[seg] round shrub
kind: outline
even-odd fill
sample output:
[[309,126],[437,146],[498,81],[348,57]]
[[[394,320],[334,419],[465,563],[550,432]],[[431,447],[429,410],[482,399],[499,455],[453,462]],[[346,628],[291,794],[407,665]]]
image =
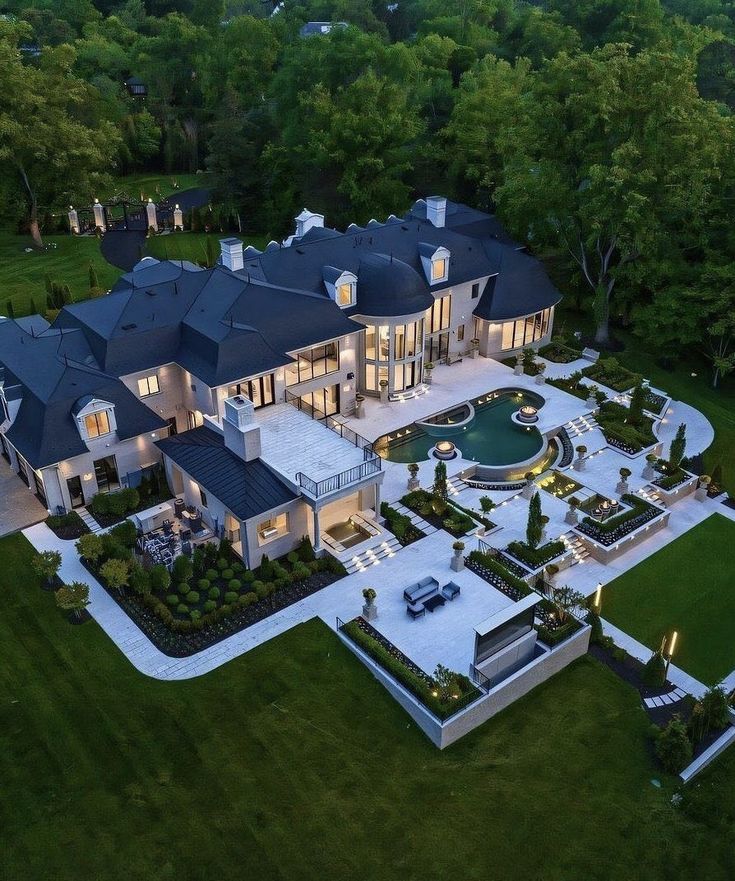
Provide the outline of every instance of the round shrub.
[[255,582],[254,585],[256,593],[259,599],[265,599],[269,594],[268,587],[270,586],[263,582]]
[[221,591],[217,586],[209,588],[208,592],[208,596],[210,600],[215,600],[219,599]]
[[207,578],[198,579],[197,586],[200,592],[207,592],[210,588],[211,581]]
[[239,592],[242,586],[241,582],[237,579],[231,579],[228,584],[228,587],[231,592]]
[[308,577],[310,573],[310,569],[306,564],[302,563],[297,563],[293,568],[292,575],[292,579],[295,581],[302,580]]
[[252,583],[252,589],[257,593],[264,586],[264,582],[261,580],[254,580]]
[[212,581],[216,580],[219,576],[217,571],[213,569],[207,569],[205,576],[207,580]]
[[177,606],[179,603],[179,597],[175,594],[169,594],[166,598],[166,603],[170,606]]
[[238,562],[233,562],[230,568],[234,571],[234,572],[239,573],[243,571],[244,567],[242,563]]
[[299,557],[296,551],[291,551],[287,556],[287,561],[293,565],[299,561]]
[[190,616],[192,621],[196,621],[200,619],[201,617],[201,612],[198,610],[193,610],[190,612]]
[[273,583],[276,590],[281,590],[289,584],[290,580],[289,578],[277,578]]
[[225,581],[229,581],[234,577],[234,573],[231,568],[227,568],[221,572],[221,576]]
[[253,592],[249,592],[242,595],[238,598],[238,604],[241,606],[246,607],[258,601],[257,595]]
[[660,732],[655,743],[655,751],[658,758],[665,770],[673,774],[680,773],[692,760],[692,745],[687,735],[686,727],[681,720],[675,718],[670,721],[665,729]]
[[200,598],[199,592],[195,591],[191,591],[187,594],[186,599],[188,603],[193,604],[198,602]]
[[212,612],[217,607],[217,603],[213,600],[207,600],[204,604],[203,608],[205,613]]
[[242,581],[247,584],[252,584],[255,580],[255,574],[250,570],[245,570],[241,577]]
[[320,571],[322,567],[322,562],[318,559],[314,559],[316,560],[309,561],[307,565],[311,572],[314,573]]
[[177,586],[177,590],[182,596],[186,596],[191,590],[191,586],[185,582],[183,582]]
[[226,604],[231,604],[236,602],[238,598],[238,594],[233,591],[227,591],[224,596],[224,600]]
[[221,571],[229,568],[229,562],[224,558],[219,558],[217,561],[217,568]]
[[188,614],[189,610],[188,606],[182,603],[177,606],[176,611],[181,614]]

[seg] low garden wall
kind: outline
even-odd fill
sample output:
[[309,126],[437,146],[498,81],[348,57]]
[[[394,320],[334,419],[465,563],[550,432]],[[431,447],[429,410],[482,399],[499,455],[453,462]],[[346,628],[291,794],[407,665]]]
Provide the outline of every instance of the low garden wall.
[[373,675],[412,718],[434,745],[442,749],[450,745],[498,713],[586,653],[589,645],[591,630],[590,625],[585,625],[567,640],[536,658],[501,682],[468,706],[443,722],[435,716],[389,674],[339,630],[338,635],[343,642],[368,668]]
[[606,546],[597,541],[579,530],[574,530],[574,534],[580,539],[593,559],[606,564],[635,547],[648,538],[654,533],[668,525],[670,514],[669,510],[664,510],[661,516],[648,522],[643,526],[620,539],[612,545]]
[[654,482],[653,485],[662,503],[668,507],[679,501],[689,495],[693,494],[697,487],[698,481],[698,477],[694,475],[670,490],[660,486]]

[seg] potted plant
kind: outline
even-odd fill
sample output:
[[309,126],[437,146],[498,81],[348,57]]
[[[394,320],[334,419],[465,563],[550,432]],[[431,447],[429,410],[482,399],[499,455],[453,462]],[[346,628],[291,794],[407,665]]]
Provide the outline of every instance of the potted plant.
[[541,525],[541,535],[540,544],[545,544],[547,537],[546,528],[548,524],[550,518],[546,515],[541,515],[540,519]]
[[579,508],[580,500],[573,496],[568,501],[569,507],[565,517],[565,522],[572,525],[576,525],[578,522],[578,516],[577,509]]
[[539,361],[541,362],[536,362],[536,368],[538,372],[535,377],[535,383],[540,385],[545,383],[545,379],[544,373],[548,365],[543,361]]
[[379,383],[380,395],[380,399],[381,403],[388,403],[389,387],[388,380],[382,379]]
[[514,375],[518,376],[523,375],[524,369],[524,357],[523,353],[518,353],[516,356],[516,363],[514,369]]
[[585,403],[587,407],[593,408],[597,406],[597,401],[596,396],[598,391],[598,387],[594,385],[588,386],[587,394],[587,398]]
[[480,341],[478,338],[474,338],[470,341],[471,345],[470,355],[473,359],[477,358],[479,354],[479,349]]
[[655,476],[655,470],[654,466],[658,458],[655,453],[648,453],[645,458],[646,464],[643,470],[642,475],[644,479],[649,480],[653,479]]
[[434,368],[434,364],[432,362],[428,362],[424,366],[423,377],[424,383],[431,386],[432,380],[432,372]]
[[628,479],[632,474],[631,470],[626,467],[622,467],[619,471],[620,477],[621,478],[616,488],[616,492],[621,496],[627,494],[629,491]]
[[529,499],[535,494],[536,488],[534,482],[534,474],[531,470],[525,473],[524,478],[526,480],[526,484],[523,489],[522,494],[524,498]]
[[584,445],[580,445],[576,446],[577,458],[574,463],[574,469],[580,471],[584,469],[584,457],[587,453],[587,447]]
[[419,488],[419,479],[418,481],[419,465],[416,463],[412,463],[407,466],[409,477],[407,484],[407,488],[409,491],[413,491]]
[[363,407],[365,398],[363,394],[357,393],[355,397],[355,418],[363,418]]
[[711,483],[711,477],[707,475],[703,475],[699,478],[697,487],[695,491],[695,498],[699,501],[703,501],[707,500],[709,487]]
[[546,581],[549,587],[549,596],[553,592],[554,580],[559,571],[559,566],[553,563],[550,563],[545,567]]
[[364,599],[364,603],[362,611],[365,620],[370,621],[376,619],[378,613],[375,601],[377,594],[373,588],[369,587],[363,589],[362,594]]
[[465,548],[465,544],[461,541],[455,541],[452,546],[454,553],[449,565],[453,571],[461,571],[464,567],[464,561],[463,552]]

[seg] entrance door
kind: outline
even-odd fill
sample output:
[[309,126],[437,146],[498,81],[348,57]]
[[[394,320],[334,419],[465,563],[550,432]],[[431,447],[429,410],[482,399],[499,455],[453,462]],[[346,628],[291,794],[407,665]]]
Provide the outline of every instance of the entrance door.
[[434,363],[440,362],[447,357],[449,348],[449,333],[447,332],[427,339],[427,349],[426,356],[428,361]]
[[80,476],[73,476],[75,477],[68,478],[66,482],[68,492],[70,497],[71,505],[73,509],[82,507],[84,504],[84,498]]

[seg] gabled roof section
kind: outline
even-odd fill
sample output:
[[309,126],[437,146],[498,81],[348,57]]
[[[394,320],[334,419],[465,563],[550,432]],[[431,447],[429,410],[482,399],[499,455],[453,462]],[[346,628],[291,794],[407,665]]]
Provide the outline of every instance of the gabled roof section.
[[203,426],[160,441],[156,444],[162,452],[200,484],[204,489],[228,508],[234,516],[241,520],[246,520],[292,501],[297,498],[294,492],[258,458],[247,463],[225,447],[223,436],[207,427]]

